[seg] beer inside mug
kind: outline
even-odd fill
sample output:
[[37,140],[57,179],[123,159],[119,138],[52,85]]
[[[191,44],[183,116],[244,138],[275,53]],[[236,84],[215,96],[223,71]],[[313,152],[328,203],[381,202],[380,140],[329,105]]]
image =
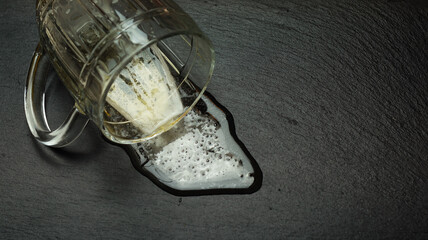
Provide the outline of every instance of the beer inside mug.
[[[190,111],[201,93],[200,89],[192,82],[191,77],[198,77],[198,69],[203,61],[200,47],[203,41],[195,36],[177,35],[162,40],[138,52],[116,75],[106,95],[103,114],[103,127],[107,131],[106,135],[118,141],[129,140],[136,142],[153,137],[168,130]],[[199,76],[206,79],[208,76]]]

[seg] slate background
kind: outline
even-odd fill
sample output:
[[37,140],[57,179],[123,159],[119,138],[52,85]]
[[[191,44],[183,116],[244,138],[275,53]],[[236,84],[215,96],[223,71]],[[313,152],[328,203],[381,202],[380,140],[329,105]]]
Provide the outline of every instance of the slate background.
[[[425,1],[313,1],[177,0],[213,41],[217,55],[216,69],[209,91],[234,114],[238,135],[258,162],[264,174],[263,187],[253,195],[229,195],[180,198],[164,192],[135,170],[123,150],[104,142],[95,128],[91,125],[79,141],[65,150],[53,150],[42,146],[33,140],[26,125],[23,107],[23,92],[28,66],[38,39],[33,0],[1,0],[0,7],[0,160],[0,239],[117,239],[121,238],[172,239],[204,238],[213,239],[307,239],[318,238],[341,239],[428,239],[428,9]],[[53,118],[60,118],[61,106],[52,106],[50,111]]]

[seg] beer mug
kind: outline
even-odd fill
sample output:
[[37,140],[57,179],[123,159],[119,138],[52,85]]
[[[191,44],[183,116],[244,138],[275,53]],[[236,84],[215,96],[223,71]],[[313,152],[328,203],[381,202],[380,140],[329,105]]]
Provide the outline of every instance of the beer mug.
[[[79,136],[90,119],[96,124],[107,139],[120,144],[129,144],[144,141],[167,131],[189,112],[203,94],[211,78],[214,65],[214,53],[211,43],[194,22],[179,6],[170,0],[38,0],[36,7],[40,38],[40,43],[33,57],[28,76],[25,94],[25,108],[28,125],[35,138],[47,146],[61,147],[70,143]],[[75,102],[74,107],[62,125],[57,130],[50,130],[46,116],[44,102],[46,79],[40,76],[39,64],[49,56],[50,61]]]

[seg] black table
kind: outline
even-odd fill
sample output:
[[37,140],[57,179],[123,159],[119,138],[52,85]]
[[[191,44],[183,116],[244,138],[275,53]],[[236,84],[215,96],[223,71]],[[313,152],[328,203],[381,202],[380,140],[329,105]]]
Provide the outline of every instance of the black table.
[[[38,40],[34,2],[21,0],[5,0],[0,3],[0,95],[1,105],[0,124],[0,239],[89,239],[100,238],[187,239],[191,238],[230,239],[289,239],[314,238],[361,239],[384,238],[428,238],[428,7],[421,1],[360,1],[356,3],[337,1],[195,1],[177,0],[213,41],[216,51],[216,69],[209,91],[233,113],[238,135],[258,162],[264,174],[263,187],[252,195],[222,195],[191,197],[177,197],[163,191],[135,170],[123,150],[104,141],[95,127],[91,124],[77,143],[63,150],[55,150],[42,146],[33,139],[27,127],[23,106],[23,91],[29,62]],[[54,107],[49,111],[54,115],[62,110]]]

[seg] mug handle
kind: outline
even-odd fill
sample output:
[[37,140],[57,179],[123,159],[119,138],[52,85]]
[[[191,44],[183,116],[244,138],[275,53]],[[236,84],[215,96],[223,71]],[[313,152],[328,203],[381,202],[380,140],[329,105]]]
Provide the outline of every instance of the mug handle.
[[45,106],[45,96],[47,77],[43,74],[46,69],[46,67],[42,69],[38,72],[40,64],[44,64],[49,63],[49,59],[44,54],[42,47],[39,43],[33,55],[27,78],[24,96],[24,104],[26,117],[28,125],[32,134],[38,141],[47,146],[58,148],[63,147],[73,142],[82,132],[89,120],[86,116],[79,112],[75,105],[74,105],[65,121],[57,129],[52,131],[49,126],[46,115]]

